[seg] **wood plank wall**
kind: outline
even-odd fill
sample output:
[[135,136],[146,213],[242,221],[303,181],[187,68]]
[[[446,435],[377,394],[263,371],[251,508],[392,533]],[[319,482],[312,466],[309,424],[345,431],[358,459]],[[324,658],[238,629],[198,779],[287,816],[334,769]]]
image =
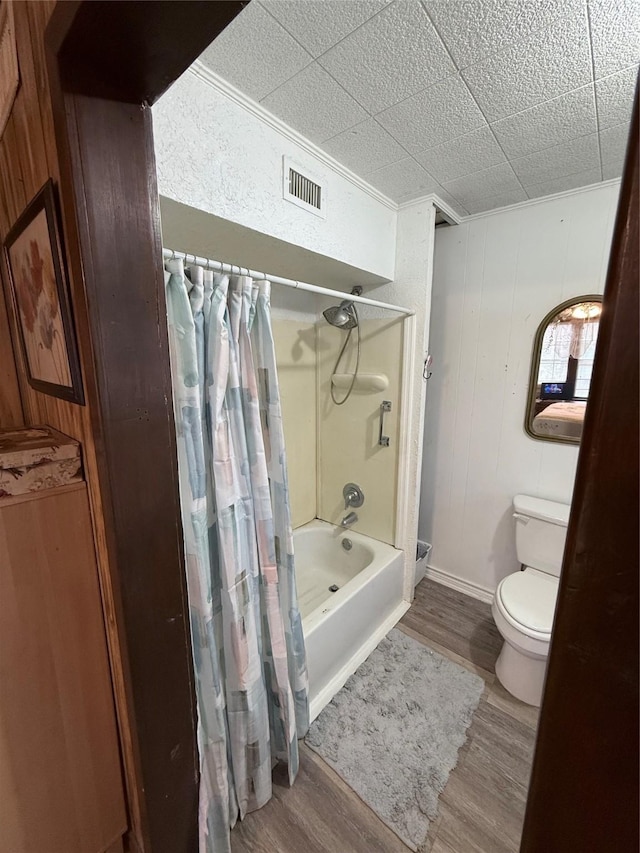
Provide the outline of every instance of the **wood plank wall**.
[[122,835],[126,824],[117,737],[88,504],[86,483],[76,483],[34,493],[0,498],[0,670],[2,681],[2,701],[0,705],[0,849],[5,853],[98,853]]
[[[7,274],[2,268],[5,300],[0,296],[0,427],[28,424],[48,424],[81,442],[89,493],[105,620],[126,780],[132,846],[143,847],[142,817],[137,793],[139,776],[135,739],[130,728],[128,681],[123,637],[118,632],[119,597],[104,520],[102,491],[97,458],[100,448],[100,428],[96,399],[93,359],[83,281],[71,278],[71,299],[78,340],[87,405],[80,406],[34,391],[28,384],[21,353],[10,341],[17,342],[14,307],[7,287]],[[17,0],[13,4],[21,82],[7,125],[0,141],[0,239],[4,240],[9,228],[50,176],[58,184],[60,177],[60,166],[56,146],[50,93],[45,60],[44,32],[56,0],[33,2]],[[72,200],[61,198],[66,226],[74,216]],[[65,247],[76,238],[74,228],[64,227]],[[7,325],[12,329],[11,338],[7,333]]]

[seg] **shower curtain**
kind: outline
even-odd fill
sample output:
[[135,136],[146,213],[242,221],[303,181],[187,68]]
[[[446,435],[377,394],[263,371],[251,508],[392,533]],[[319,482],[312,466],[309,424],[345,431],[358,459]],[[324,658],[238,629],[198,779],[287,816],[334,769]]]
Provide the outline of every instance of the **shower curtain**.
[[229,832],[238,817],[262,806],[271,798],[271,770],[276,761],[287,763],[290,784],[298,772],[298,740],[308,729],[307,674],[301,619],[297,601],[284,443],[269,303],[270,284],[245,277],[216,274],[193,265],[186,277],[182,260],[167,261],[165,277],[185,552],[198,713],[198,740],[201,772],[199,804],[200,853],[231,851]]

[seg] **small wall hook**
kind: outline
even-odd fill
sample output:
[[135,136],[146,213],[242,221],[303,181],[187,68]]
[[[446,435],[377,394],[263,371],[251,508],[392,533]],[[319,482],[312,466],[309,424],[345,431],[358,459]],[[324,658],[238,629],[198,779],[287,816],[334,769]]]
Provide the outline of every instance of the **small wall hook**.
[[430,369],[433,363],[433,358],[431,354],[427,354],[424,361],[423,370],[423,379],[426,380],[430,379],[432,375],[432,371]]

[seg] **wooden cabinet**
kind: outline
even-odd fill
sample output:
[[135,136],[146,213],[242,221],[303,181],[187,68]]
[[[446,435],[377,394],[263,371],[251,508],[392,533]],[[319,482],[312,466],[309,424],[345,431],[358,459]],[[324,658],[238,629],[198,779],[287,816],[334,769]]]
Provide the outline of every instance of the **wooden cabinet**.
[[0,853],[94,853],[117,848],[126,823],[116,723],[86,485],[81,483],[25,495],[0,498]]

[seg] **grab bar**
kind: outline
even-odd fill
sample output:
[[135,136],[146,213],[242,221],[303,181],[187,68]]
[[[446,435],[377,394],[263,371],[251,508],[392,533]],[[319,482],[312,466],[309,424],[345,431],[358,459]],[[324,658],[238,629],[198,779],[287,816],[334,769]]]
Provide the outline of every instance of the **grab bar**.
[[390,438],[384,435],[384,415],[391,411],[391,401],[383,401],[380,406],[380,427],[378,445],[388,447],[390,443]]

